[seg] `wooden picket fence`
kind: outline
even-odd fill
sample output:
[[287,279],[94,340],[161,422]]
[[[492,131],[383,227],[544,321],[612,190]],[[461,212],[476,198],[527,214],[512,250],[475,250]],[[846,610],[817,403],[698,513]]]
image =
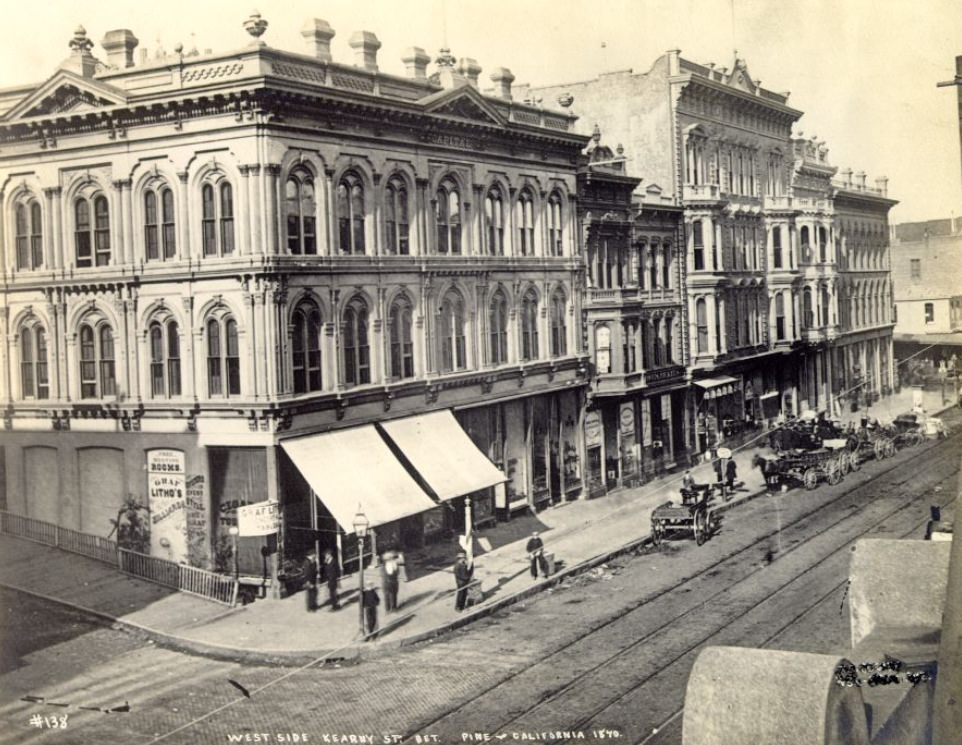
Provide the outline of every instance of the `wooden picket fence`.
[[0,532],[29,540],[97,560],[118,568],[124,573],[214,601],[232,606],[237,602],[237,584],[233,578],[198,568],[185,565],[118,547],[116,542],[105,537],[88,534],[62,527],[52,523],[11,513],[6,511],[0,511]]

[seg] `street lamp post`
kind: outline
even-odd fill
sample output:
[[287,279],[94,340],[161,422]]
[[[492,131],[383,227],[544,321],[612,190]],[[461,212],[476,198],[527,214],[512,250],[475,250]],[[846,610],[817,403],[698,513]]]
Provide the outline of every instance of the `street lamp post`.
[[239,575],[238,539],[239,534],[239,530],[238,526],[230,526],[228,531],[231,537],[232,541],[233,567],[233,571],[235,583],[239,580]]
[[354,531],[358,538],[359,566],[358,577],[359,575],[359,626],[362,638],[365,634],[363,595],[364,591],[364,568],[363,564],[364,542],[365,537],[370,524],[368,519],[361,509],[360,503],[358,510],[353,522]]

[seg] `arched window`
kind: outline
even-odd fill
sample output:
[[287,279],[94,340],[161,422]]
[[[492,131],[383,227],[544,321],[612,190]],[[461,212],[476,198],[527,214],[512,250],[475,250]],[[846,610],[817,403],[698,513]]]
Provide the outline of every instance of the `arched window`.
[[813,300],[812,291],[810,287],[805,287],[803,294],[803,321],[805,329],[811,329],[815,327]]
[[533,197],[528,189],[523,189],[520,194],[516,206],[516,221],[518,232],[518,245],[521,256],[533,256],[535,252],[534,243],[534,214]]
[[203,250],[205,256],[231,255],[234,251],[234,214],[232,185],[228,182],[222,182],[216,191],[212,184],[204,184],[202,188],[202,232]]
[[775,296],[775,314],[776,340],[780,341],[786,339],[785,312],[785,304],[783,292],[777,292]]
[[825,227],[818,227],[819,241],[819,261],[824,264],[827,260],[827,250],[828,234]]
[[311,173],[302,168],[292,173],[287,180],[285,190],[286,198],[285,202],[287,229],[287,250],[294,255],[317,255],[316,218],[316,207],[314,181]]
[[465,369],[466,365],[466,355],[463,301],[457,291],[451,290],[446,293],[442,300],[439,311],[438,324],[439,360],[439,372],[445,373]]
[[175,226],[173,193],[169,187],[164,186],[157,190],[147,189],[144,193],[144,220],[145,254],[148,261],[174,258],[176,251]]
[[697,352],[700,354],[709,352],[709,331],[707,315],[707,302],[703,297],[696,301],[695,307],[697,338]]
[[538,301],[537,296],[533,290],[528,290],[522,298],[521,309],[522,360],[527,361],[538,359]]
[[671,273],[672,251],[670,243],[665,243],[662,247],[663,256],[662,271],[662,287],[667,289],[671,287]]
[[175,397],[181,395],[181,372],[179,327],[175,321],[170,320],[165,323],[158,321],[152,323],[149,329],[150,341],[151,369],[151,389],[153,397]]
[[386,243],[387,251],[392,254],[405,255],[410,254],[409,241],[409,221],[408,194],[405,184],[400,177],[392,177],[388,182],[386,193]]
[[237,324],[230,316],[217,319],[210,319],[207,323],[208,391],[210,396],[236,396],[241,394],[240,377],[240,361]]
[[24,326],[20,334],[21,382],[21,390],[24,398],[31,398],[44,399],[49,398],[49,386],[47,356],[47,342],[44,328],[38,324]]
[[484,208],[485,230],[486,247],[489,255],[498,256],[504,256],[504,220],[503,199],[500,189],[493,187],[485,197]]
[[[74,206],[75,228],[75,248],[76,264],[78,268],[109,265],[110,259],[110,245],[109,212],[107,200],[103,195],[97,195],[91,200],[82,197],[77,199]],[[91,211],[93,215],[93,222],[91,225]]]
[[344,310],[342,321],[342,346],[344,377],[344,385],[361,385],[370,383],[370,352],[368,330],[368,322],[369,316],[367,307],[362,298],[354,297]]
[[336,202],[339,236],[339,249],[342,255],[362,255],[366,252],[365,233],[365,205],[363,184],[359,176],[350,170],[342,176],[336,190],[337,198]]
[[17,266],[18,270],[32,270],[41,268],[43,264],[42,239],[42,217],[40,205],[36,200],[17,204],[15,220]]
[[116,395],[115,363],[114,344],[111,326],[105,323],[96,328],[89,324],[80,325],[80,368],[81,398],[99,398]]
[[562,201],[560,196],[556,191],[548,197],[547,217],[548,221],[548,249],[551,256],[557,257],[563,255]]
[[647,256],[646,260],[649,274],[649,289],[656,289],[658,286],[658,278],[659,278],[657,262],[658,247],[656,243],[652,243],[648,248]]
[[670,317],[665,319],[665,364],[674,364],[673,335],[673,318]]
[[693,262],[694,270],[705,270],[705,256],[702,220],[696,220],[692,222],[693,250]]
[[657,367],[664,365],[664,341],[661,334],[662,328],[662,320],[659,318],[654,318],[651,323],[652,327],[652,336],[654,355],[654,366]]
[[782,268],[783,263],[782,258],[782,230],[780,226],[773,226],[772,231],[773,259],[773,268]]
[[306,302],[299,305],[294,311],[292,319],[292,335],[291,340],[293,383],[294,393],[304,393],[321,390],[322,384],[320,341],[321,335],[321,318],[319,310],[312,303]]
[[830,294],[827,287],[823,286],[821,289],[821,322],[823,326],[830,324]]
[[489,308],[489,362],[494,365],[504,364],[508,362],[508,347],[507,338],[508,310],[507,301],[503,293],[499,290],[493,294]]
[[459,192],[454,182],[446,178],[439,186],[436,196],[436,202],[437,250],[439,254],[447,254],[456,255],[461,253],[461,202]]
[[405,379],[414,377],[414,364],[412,334],[412,307],[410,301],[405,297],[396,299],[392,304],[389,315],[391,377],[396,380]]
[[551,301],[550,319],[551,327],[551,353],[552,357],[566,356],[567,352],[566,299],[563,291],[559,290],[553,294]]
[[802,226],[800,230],[800,242],[803,262],[808,263],[811,259],[810,231],[808,226]]

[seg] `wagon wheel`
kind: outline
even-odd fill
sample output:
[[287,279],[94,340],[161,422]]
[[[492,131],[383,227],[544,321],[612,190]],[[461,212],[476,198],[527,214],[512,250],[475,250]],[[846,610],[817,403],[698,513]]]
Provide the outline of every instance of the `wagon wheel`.
[[815,489],[818,484],[818,478],[817,469],[814,467],[809,467],[804,472],[802,478],[803,483],[806,489],[811,490]]
[[916,431],[916,432],[911,433],[909,443],[910,441],[911,446],[916,446],[921,444],[924,440],[924,436],[920,432]]
[[704,544],[708,537],[708,520],[706,510],[698,510],[693,518],[693,530],[696,544],[700,546]]
[[835,485],[841,482],[843,477],[841,470],[838,466],[838,463],[833,460],[826,462],[825,469],[827,480],[830,485]]
[[848,474],[851,470],[851,462],[847,452],[842,452],[836,460],[838,469],[843,476]]
[[651,539],[653,545],[657,546],[662,542],[665,533],[665,529],[662,523],[657,520],[652,520]]
[[885,455],[885,444],[883,440],[879,439],[874,442],[873,448],[875,457],[877,460],[881,460]]
[[846,446],[849,451],[853,452],[857,451],[859,444],[858,438],[853,434],[848,436]]
[[891,439],[886,442],[886,457],[893,457],[897,454],[897,449],[895,443]]
[[858,451],[853,451],[848,454],[850,468],[852,472],[860,470],[861,466],[861,461],[857,452]]

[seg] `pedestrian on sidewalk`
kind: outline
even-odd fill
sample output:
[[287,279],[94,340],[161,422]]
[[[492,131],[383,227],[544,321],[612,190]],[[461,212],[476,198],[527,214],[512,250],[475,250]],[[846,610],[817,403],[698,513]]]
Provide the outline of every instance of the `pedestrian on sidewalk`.
[[398,609],[398,599],[399,583],[404,566],[403,555],[391,547],[382,554],[381,570],[386,612],[391,612]]
[[530,562],[530,570],[532,578],[537,579],[539,567],[543,576],[547,578],[548,574],[547,562],[544,556],[544,544],[537,531],[534,531],[527,543],[526,549]]
[[339,609],[338,586],[340,575],[340,569],[332,551],[328,548],[324,553],[324,561],[323,568],[324,578],[327,585],[330,607],[330,611],[335,611]]
[[470,584],[473,576],[473,566],[468,564],[466,552],[458,552],[457,559],[454,568],[454,574],[457,588],[455,609],[460,612],[465,608],[468,592],[467,586]]
[[316,553],[312,550],[307,555],[304,560],[302,567],[302,572],[305,578],[305,590],[306,610],[309,612],[315,612],[318,608],[318,587],[317,583],[318,575],[318,566]]
[[366,638],[370,638],[378,629],[378,624],[377,609],[380,603],[380,598],[373,582],[368,582],[362,593],[361,600],[364,613],[364,630]]
[[735,482],[737,475],[737,467],[734,458],[728,458],[726,465],[726,484],[730,494],[733,491]]

